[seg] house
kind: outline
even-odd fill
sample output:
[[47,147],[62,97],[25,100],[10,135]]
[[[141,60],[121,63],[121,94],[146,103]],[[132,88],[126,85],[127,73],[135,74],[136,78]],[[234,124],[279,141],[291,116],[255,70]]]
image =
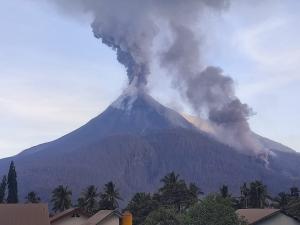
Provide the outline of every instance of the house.
[[3,225],[50,225],[48,209],[48,205],[44,204],[0,204],[0,224]]
[[[89,216],[82,212],[81,210],[77,209],[69,209],[50,218],[50,224],[53,225],[120,225],[122,222],[122,214],[120,213],[116,210],[101,210],[93,216]],[[127,223],[126,225],[132,225],[132,221],[131,223]]]
[[73,208],[66,210],[50,218],[50,224],[53,225],[81,225],[86,222],[89,218],[89,216],[85,214],[80,210],[76,208]]
[[278,209],[240,209],[236,211],[236,212],[240,218],[242,218],[247,221],[250,225],[300,225],[300,221],[296,220],[296,219],[285,214],[280,210]]
[[122,216],[118,211],[112,210],[101,210],[93,216],[91,217],[83,224],[81,225],[120,225],[121,223]]

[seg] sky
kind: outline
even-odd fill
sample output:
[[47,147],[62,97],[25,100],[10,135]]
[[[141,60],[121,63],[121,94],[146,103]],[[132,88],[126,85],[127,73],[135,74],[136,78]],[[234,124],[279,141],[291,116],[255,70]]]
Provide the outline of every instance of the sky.
[[[14,155],[29,147],[53,140],[81,126],[100,113],[121,94],[127,83],[126,70],[117,62],[115,53],[93,37],[89,23],[89,17],[84,17],[75,19],[61,14],[44,1],[30,0],[0,0],[0,158]],[[219,66],[234,79],[238,97],[253,108],[255,115],[249,120],[252,130],[264,136],[300,151],[300,107],[299,103],[300,93],[300,13],[300,0],[288,0],[240,1],[234,0],[229,9],[218,16],[212,15],[206,18],[204,27],[209,35],[205,39],[206,62],[210,65]],[[193,113],[172,88],[167,77],[159,68],[154,68],[149,85],[151,94],[162,103],[181,112]]]

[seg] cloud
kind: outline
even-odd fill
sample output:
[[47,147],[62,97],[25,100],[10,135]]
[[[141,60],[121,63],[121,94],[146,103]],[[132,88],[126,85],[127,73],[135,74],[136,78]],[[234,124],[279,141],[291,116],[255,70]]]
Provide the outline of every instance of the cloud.
[[274,71],[283,71],[289,69],[293,69],[297,65],[299,65],[300,55],[300,45],[299,41],[300,31],[294,29],[296,25],[295,22],[296,18],[290,19],[286,17],[282,18],[271,18],[258,24],[252,26],[245,29],[241,29],[236,35],[236,44],[245,55],[257,63],[261,65],[261,67],[266,67]]

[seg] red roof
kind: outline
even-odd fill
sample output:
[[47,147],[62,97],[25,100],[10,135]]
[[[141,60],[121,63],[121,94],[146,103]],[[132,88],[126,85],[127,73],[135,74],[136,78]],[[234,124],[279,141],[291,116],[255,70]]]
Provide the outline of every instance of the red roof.
[[274,215],[281,212],[280,211],[279,209],[240,209],[235,212],[240,216],[240,217],[246,220],[249,224],[253,224],[265,219]]

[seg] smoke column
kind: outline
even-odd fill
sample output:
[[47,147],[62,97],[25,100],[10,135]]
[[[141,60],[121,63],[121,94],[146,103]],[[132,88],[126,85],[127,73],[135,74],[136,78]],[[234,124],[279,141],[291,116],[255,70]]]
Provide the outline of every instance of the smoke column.
[[[224,74],[221,68],[205,65],[203,58],[202,40],[208,35],[199,28],[199,22],[206,12],[221,12],[230,6],[229,0],[51,0],[62,9],[73,14],[80,13],[86,13],[91,15],[93,20],[91,26],[95,37],[99,39],[106,45],[116,51],[118,61],[126,67],[129,84],[144,89],[147,85],[147,79],[151,72],[150,66],[153,58],[158,59],[160,65],[171,77],[174,85],[195,110],[199,116],[205,114],[214,128],[216,137],[221,141],[234,147],[239,150],[260,154],[264,151],[253,137],[247,121],[253,111],[236,97],[232,79]],[[153,47],[155,39],[161,34],[166,32],[170,34],[169,45],[163,47],[158,51]],[[198,38],[200,33],[203,38]]]

